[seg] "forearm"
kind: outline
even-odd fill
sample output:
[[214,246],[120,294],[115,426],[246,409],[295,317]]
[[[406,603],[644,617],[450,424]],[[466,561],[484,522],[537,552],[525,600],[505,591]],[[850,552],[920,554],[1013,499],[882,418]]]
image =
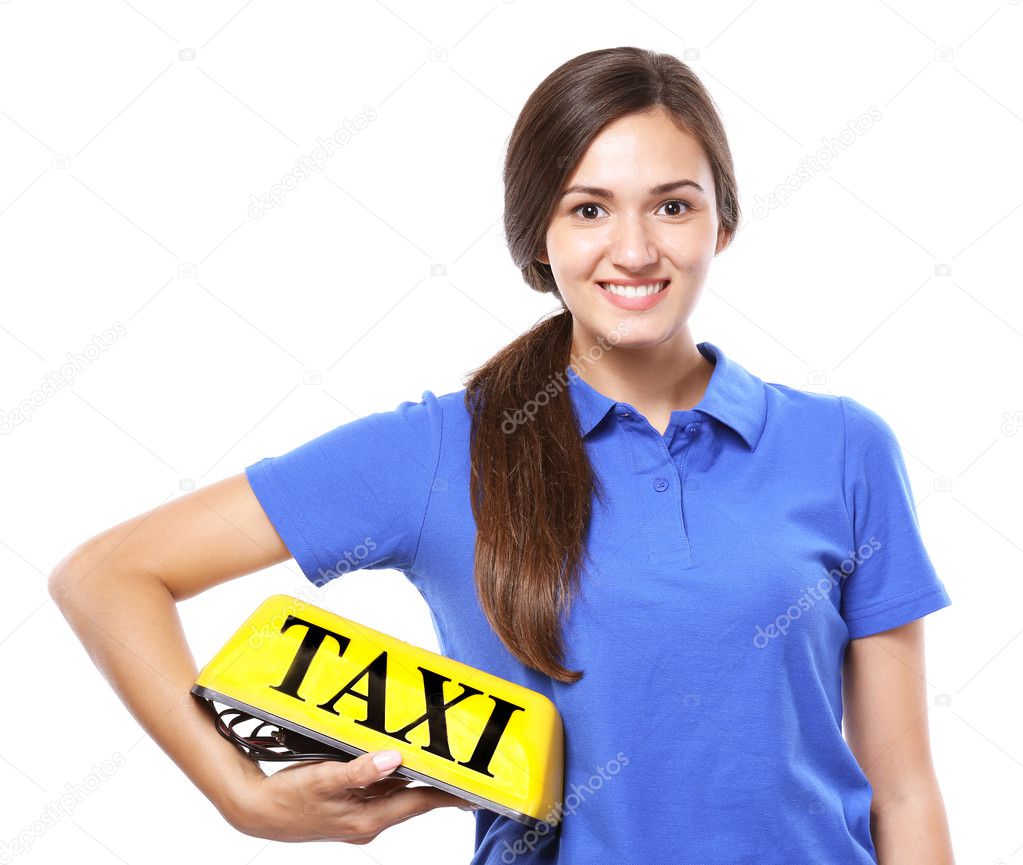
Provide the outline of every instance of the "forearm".
[[105,565],[91,570],[56,572],[50,580],[50,594],[95,663],[139,724],[227,819],[232,819],[242,783],[265,775],[259,767],[216,731],[209,711],[190,691],[198,671],[188,646],[173,597],[162,583],[153,576]]
[[871,809],[871,832],[880,865],[917,865],[923,861],[931,865],[954,865],[954,857],[945,807],[940,791],[936,788],[928,793],[886,802]]

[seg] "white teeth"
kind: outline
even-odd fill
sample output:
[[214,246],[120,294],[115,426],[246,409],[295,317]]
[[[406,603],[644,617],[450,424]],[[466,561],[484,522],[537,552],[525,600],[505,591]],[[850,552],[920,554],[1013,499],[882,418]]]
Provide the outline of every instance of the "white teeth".
[[637,297],[643,297],[660,292],[667,285],[667,281],[657,283],[637,286],[624,286],[607,283],[598,283],[603,289],[618,296],[630,298]]

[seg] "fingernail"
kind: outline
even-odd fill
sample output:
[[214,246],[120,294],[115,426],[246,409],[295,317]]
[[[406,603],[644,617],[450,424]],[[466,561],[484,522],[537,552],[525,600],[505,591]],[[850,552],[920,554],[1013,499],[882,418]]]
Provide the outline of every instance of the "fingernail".
[[401,752],[394,750],[387,750],[374,755],[372,759],[376,767],[381,771],[391,769],[400,764],[402,757]]

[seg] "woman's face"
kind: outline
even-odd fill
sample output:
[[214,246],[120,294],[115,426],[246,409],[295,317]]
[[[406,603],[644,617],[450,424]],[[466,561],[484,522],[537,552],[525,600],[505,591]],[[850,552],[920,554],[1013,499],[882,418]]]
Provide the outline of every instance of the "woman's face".
[[[546,252],[538,260],[550,265],[564,303],[574,317],[576,335],[588,344],[618,328],[617,346],[638,348],[658,345],[685,331],[711,261],[726,242],[719,229],[711,167],[697,139],[679,130],[662,108],[648,112],[624,116],[607,125],[593,140],[563,188],[568,191],[578,186],[588,189],[569,191],[559,200],[546,235]],[[618,298],[599,283],[669,283],[655,295]]]

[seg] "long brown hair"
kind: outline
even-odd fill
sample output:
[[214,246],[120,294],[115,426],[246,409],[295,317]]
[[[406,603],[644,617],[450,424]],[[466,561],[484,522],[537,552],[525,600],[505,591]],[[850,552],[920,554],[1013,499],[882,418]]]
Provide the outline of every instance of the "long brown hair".
[[536,259],[545,249],[546,232],[563,186],[594,137],[607,124],[624,115],[664,106],[680,129],[701,141],[713,173],[719,224],[729,243],[738,228],[739,208],[732,161],[725,133],[712,99],[692,70],[675,56],[632,47],[621,47],[585,52],[555,69],[531,94],[518,117],[509,140],[504,167],[504,228],[512,259],[532,290],[555,295],[563,308],[540,321],[468,375],[464,402],[471,416],[470,479],[472,510],[476,523],[474,574],[481,607],[504,646],[526,665],[564,683],[576,682],[584,674],[564,667],[561,622],[578,587],[594,495],[603,502],[603,489],[590,464],[566,386],[573,335],[573,318],[564,303],[549,266]]

